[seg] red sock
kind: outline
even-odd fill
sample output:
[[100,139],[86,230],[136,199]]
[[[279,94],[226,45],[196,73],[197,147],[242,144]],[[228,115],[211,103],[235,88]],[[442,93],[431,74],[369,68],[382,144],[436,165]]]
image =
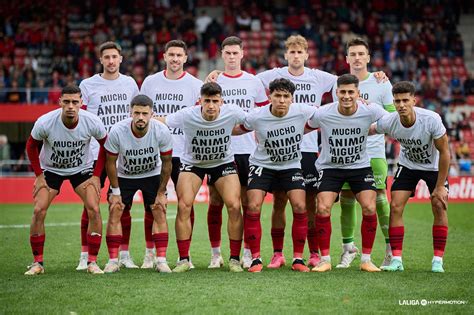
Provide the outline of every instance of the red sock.
[[102,235],[98,234],[93,235],[89,234],[87,235],[88,247],[88,263],[91,262],[96,262],[97,260],[97,256],[99,252],[100,247],[102,238]]
[[87,235],[89,220],[87,211],[84,206],[81,219],[81,252],[87,252],[88,250]]
[[186,239],[188,240],[177,240],[177,244],[179,253],[180,259],[185,257],[189,258],[189,251],[191,239]]
[[307,233],[308,246],[310,253],[318,253],[318,247],[317,238],[316,227],[314,226],[310,227],[308,227],[308,235]]
[[168,244],[169,236],[168,232],[163,232],[161,233],[156,233],[152,235],[156,250],[156,256],[159,257],[166,257],[166,253]]
[[106,235],[106,241],[108,249],[109,257],[110,259],[114,259],[118,258],[119,247],[120,247],[122,240],[122,235]]
[[448,227],[446,226],[437,225],[433,225],[432,230],[433,240],[434,256],[443,257],[445,249],[448,233]]
[[272,228],[271,230],[271,234],[273,246],[273,251],[276,252],[282,252],[283,248],[284,238],[285,232],[283,228]]
[[308,222],[307,213],[305,212],[303,213],[293,213],[292,235],[293,243],[293,257],[301,258],[303,253],[307,235],[308,227]]
[[362,253],[365,254],[371,254],[372,248],[374,243],[377,227],[377,215],[376,213],[372,215],[363,215],[362,223],[361,225],[362,247]]
[[145,211],[144,220],[144,229],[146,245],[146,248],[151,249],[152,249],[156,246],[155,245],[152,238],[152,230],[154,219],[153,215],[151,211]]
[[245,241],[249,246],[252,254],[252,258],[260,258],[260,246],[261,238],[262,230],[261,232],[260,212],[255,212],[255,213],[247,211],[245,215],[244,233]]
[[191,224],[191,229],[193,230],[195,218],[194,207],[193,205],[191,208],[190,216]]
[[402,256],[402,252],[404,235],[404,226],[397,226],[395,227],[389,227],[389,236],[390,244],[393,256]]
[[130,236],[131,232],[132,219],[130,214],[131,206],[127,205],[124,210],[121,217],[122,233],[122,237],[120,246],[120,250],[124,251],[128,251],[129,249]]
[[[245,232],[245,216],[248,210],[248,207],[242,205],[243,216],[244,220],[243,224],[244,230]],[[250,249],[250,248],[244,237],[244,241],[243,245],[244,249]]]
[[230,256],[233,257],[239,257],[240,255],[241,248],[242,244],[242,240],[235,240],[229,239],[230,243]]
[[332,231],[331,220],[331,216],[322,216],[316,215],[315,222],[315,227],[317,234],[316,234],[318,246],[321,252],[321,256],[329,256],[330,252],[330,240]]
[[211,247],[221,247],[221,235],[222,217],[222,213],[223,205],[215,205],[209,204],[207,216],[208,230],[209,238]]
[[42,263],[43,261],[43,254],[45,239],[45,234],[41,235],[31,235],[30,238],[30,243],[34,257],[34,262],[38,262]]

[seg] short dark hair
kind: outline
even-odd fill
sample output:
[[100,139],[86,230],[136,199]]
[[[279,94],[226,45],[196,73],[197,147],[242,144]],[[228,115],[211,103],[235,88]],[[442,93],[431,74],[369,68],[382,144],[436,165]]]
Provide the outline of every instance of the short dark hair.
[[358,78],[354,75],[350,74],[344,74],[340,76],[339,76],[337,80],[337,87],[342,86],[340,85],[345,85],[354,84],[358,88],[359,82]]
[[120,55],[122,50],[121,47],[118,43],[111,41],[107,41],[100,45],[99,50],[100,56],[102,56],[103,51],[107,49],[116,49]]
[[269,87],[270,94],[274,92],[275,91],[286,91],[293,95],[296,89],[295,85],[289,80],[284,78],[280,78],[274,80],[270,82]]
[[185,42],[181,40],[170,40],[172,41],[168,41],[165,46],[165,50],[163,51],[167,52],[168,49],[172,47],[176,47],[181,48],[183,49],[185,54],[187,55],[187,46]]
[[224,49],[225,46],[232,45],[237,45],[241,48],[243,48],[243,42],[239,37],[235,36],[230,36],[226,38],[225,38],[222,43],[221,45],[221,49]]
[[406,81],[402,81],[395,83],[392,88],[392,95],[406,93],[410,93],[410,95],[415,95],[416,89],[415,90],[415,86],[412,82]]
[[362,38],[358,37],[357,37],[348,41],[346,45],[346,53],[348,53],[349,48],[353,46],[365,46],[368,52],[369,52],[369,45],[367,41]]
[[222,95],[222,89],[219,84],[218,84],[214,82],[210,82],[203,84],[200,91],[201,96],[207,96]]
[[79,87],[76,85],[68,85],[64,87],[63,87],[61,92],[61,96],[67,94],[80,94],[81,96],[81,91]]
[[147,106],[153,109],[153,102],[151,98],[147,96],[142,94],[139,94],[135,96],[131,101],[130,107],[132,108],[135,106]]

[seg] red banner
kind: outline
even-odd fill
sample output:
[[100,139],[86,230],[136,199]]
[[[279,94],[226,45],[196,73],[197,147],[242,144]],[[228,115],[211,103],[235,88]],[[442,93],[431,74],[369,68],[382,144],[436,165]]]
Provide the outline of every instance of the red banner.
[[26,104],[20,105],[13,105],[0,103],[0,122],[34,122],[42,115],[51,111],[59,108],[59,105],[50,104],[40,105],[30,105]]
[[[4,177],[0,179],[0,204],[25,203],[32,203],[32,189],[34,181],[34,177]],[[449,180],[450,185],[449,202],[474,202],[474,177],[466,176],[461,176],[457,177],[451,177]],[[62,187],[60,194],[56,197],[54,202],[65,203],[80,202],[80,200],[73,190],[69,182],[65,182]],[[429,202],[429,192],[425,183],[421,180],[416,189],[415,197],[410,200],[410,202]],[[205,181],[196,198],[196,202],[208,202],[208,191]],[[176,195],[171,180],[168,184],[168,198],[170,202],[176,202]],[[142,197],[141,192],[138,192],[133,199],[137,202],[142,202]],[[269,193],[264,201],[271,202],[273,196]],[[103,189],[101,200],[105,202],[105,197],[106,189]],[[388,183],[390,188],[393,179],[389,176]]]

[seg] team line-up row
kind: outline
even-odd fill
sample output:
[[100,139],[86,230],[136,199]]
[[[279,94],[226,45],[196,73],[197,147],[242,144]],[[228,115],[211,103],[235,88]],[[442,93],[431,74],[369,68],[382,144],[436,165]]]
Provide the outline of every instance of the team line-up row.
[[[355,198],[361,204],[363,217],[361,226],[362,238],[361,270],[373,272],[381,270],[372,263],[370,256],[379,219],[387,244],[386,256],[381,268],[390,271],[402,271],[403,209],[420,178],[426,182],[431,192],[434,217],[432,272],[444,272],[442,260],[447,237],[447,171],[449,155],[445,131],[438,114],[416,107],[414,86],[408,82],[399,82],[391,89],[390,82],[378,83],[374,75],[366,72],[370,56],[366,42],[358,38],[348,43],[348,62],[355,73],[338,77],[334,92],[337,101],[319,108],[322,92],[311,92],[313,85],[320,89],[324,81],[319,70],[304,68],[307,57],[307,42],[300,36],[291,36],[286,42],[289,67],[270,70],[267,74],[270,103],[267,96],[258,99],[258,79],[240,70],[240,61],[243,55],[241,39],[229,37],[222,44],[225,72],[203,85],[183,72],[187,46],[181,41],[170,41],[165,49],[166,70],[146,78],[138,95],[138,90],[123,94],[132,79],[117,72],[122,59],[118,44],[107,42],[100,49],[104,73],[83,81],[80,87],[69,86],[63,89],[59,109],[43,116],[36,122],[27,145],[28,154],[37,178],[33,192],[35,203],[30,235],[30,240],[35,262],[25,274],[32,275],[43,273],[44,219],[48,207],[59,191],[63,181],[68,178],[85,205],[81,226],[82,252],[78,269],[85,269],[94,274],[119,271],[120,267],[136,267],[128,252],[131,221],[130,210],[134,193],[141,189],[147,210],[145,214],[145,235],[147,247],[143,268],[155,268],[161,272],[172,272],[167,263],[168,229],[166,219],[166,184],[171,175],[179,198],[175,229],[180,259],[173,271],[183,272],[193,268],[189,256],[193,219],[193,201],[206,174],[210,190],[208,221],[212,253],[209,268],[219,268],[224,264],[219,245],[223,204],[227,207],[230,250],[229,269],[237,273],[247,267],[250,272],[261,272],[263,265],[260,255],[260,211],[266,192],[273,192],[272,237],[274,253],[268,268],[278,268],[286,263],[282,253],[285,221],[284,208],[289,199],[293,212],[293,271],[324,271],[332,269],[329,248],[331,231],[330,210],[340,193],[342,212],[343,254],[337,268],[348,268],[359,252],[353,240],[355,224]],[[389,206],[385,192],[386,160],[376,152],[385,132],[401,142],[400,163],[391,192],[393,200]],[[110,259],[102,272],[96,262],[102,236],[99,206],[100,178],[104,164],[111,184],[106,239]],[[123,107],[123,98],[116,95],[126,95],[132,116],[110,126],[104,125],[113,116],[126,115],[116,110]],[[305,99],[319,97],[319,103],[303,103],[296,101],[308,89],[310,94]],[[303,250],[307,238],[310,251],[308,267],[303,260]],[[317,149],[316,128],[320,128],[322,149],[318,158]],[[245,254],[239,261],[243,237]],[[361,93],[369,101],[368,105],[359,100]],[[97,153],[99,145],[91,141],[92,137],[98,140],[101,150]],[[397,112],[387,113],[394,103]],[[153,113],[164,116],[153,120]],[[98,159],[93,170],[94,156]]]

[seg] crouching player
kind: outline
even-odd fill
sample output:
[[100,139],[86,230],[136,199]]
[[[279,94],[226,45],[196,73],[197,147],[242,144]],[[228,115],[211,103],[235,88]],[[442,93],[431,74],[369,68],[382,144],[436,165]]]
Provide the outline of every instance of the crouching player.
[[435,112],[416,107],[415,88],[413,84],[405,81],[394,84],[392,91],[397,112],[384,117],[375,124],[376,133],[385,133],[399,141],[401,145],[399,164],[391,190],[390,219],[389,234],[393,257],[389,265],[381,268],[386,271],[403,271],[402,257],[402,247],[404,235],[403,211],[408,200],[413,194],[419,181],[424,179],[431,194],[431,202],[434,219],[432,230],[434,254],[432,262],[432,272],[444,272],[443,265],[443,258],[448,232],[447,206],[448,198],[448,183],[447,179],[450,162],[450,155],[446,130],[442,123],[440,116]]
[[171,172],[172,144],[171,135],[167,126],[156,120],[152,119],[153,113],[153,101],[145,95],[136,95],[131,102],[131,117],[120,122],[113,126],[105,145],[107,154],[106,167],[111,185],[111,193],[109,199],[109,217],[106,238],[109,254],[109,261],[104,268],[104,272],[111,273],[119,271],[119,265],[118,254],[122,239],[122,232],[121,217],[125,208],[131,208],[136,191],[141,190],[143,195],[145,210],[153,214],[154,220],[152,235],[156,250],[156,271],[167,273],[171,272],[166,259],[166,252],[168,245],[168,228],[166,218],[166,207],[167,203],[166,188]]
[[242,123],[245,117],[245,112],[236,105],[228,104],[223,104],[221,87],[215,83],[206,83],[201,88],[200,106],[194,106],[183,109],[164,118],[167,125],[172,128],[181,128],[185,136],[185,149],[181,161],[181,166],[177,185],[178,211],[176,219],[176,236],[180,259],[173,272],[184,272],[190,270],[189,251],[192,231],[190,215],[194,200],[205,176],[208,175],[208,183],[213,185],[222,198],[228,212],[228,223],[227,227],[230,245],[229,271],[234,272],[243,272],[239,259],[242,242],[243,224],[242,215],[240,211],[240,185],[231,148],[231,136],[234,126]]
[[271,104],[254,110],[249,114],[241,127],[242,133],[255,130],[257,139],[257,148],[249,159],[249,176],[247,190],[247,195],[249,202],[249,207],[245,215],[245,241],[249,244],[252,255],[252,263],[248,272],[261,272],[263,265],[260,255],[261,227],[260,219],[262,203],[267,192],[278,190],[285,191],[293,210],[293,224],[292,228],[293,248],[293,259],[292,270],[303,272],[309,271],[302,258],[308,227],[308,220],[305,205],[305,183],[301,168],[301,156],[300,145],[303,138],[306,123],[316,110],[316,109],[305,104],[292,104],[295,85],[287,79],[276,79],[269,84]]
[[[61,108],[48,113],[40,117],[36,122],[27,143],[27,153],[36,176],[33,189],[34,209],[30,230],[30,242],[35,261],[24,275],[35,275],[44,273],[43,258],[43,252],[45,240],[45,228],[44,223],[47,211],[52,201],[59,193],[64,180],[69,180],[78,196],[82,199],[90,221],[87,234],[88,248],[88,259],[87,272],[94,274],[104,274],[96,262],[102,238],[102,223],[99,206],[100,196],[100,181],[99,177],[103,169],[105,156],[104,155],[103,146],[106,139],[106,131],[104,125],[98,117],[82,109],[81,90],[76,86],[65,86],[62,91],[59,103]],[[93,155],[91,151],[91,138],[97,139],[102,149],[95,168],[93,170]],[[40,153],[38,149],[43,145]]]

